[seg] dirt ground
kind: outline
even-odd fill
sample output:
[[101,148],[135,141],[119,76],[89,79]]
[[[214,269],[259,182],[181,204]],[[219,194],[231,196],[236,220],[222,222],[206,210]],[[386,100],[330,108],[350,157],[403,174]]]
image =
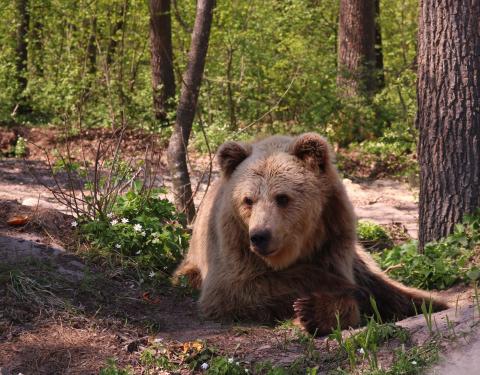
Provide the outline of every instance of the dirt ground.
[[[54,185],[44,155],[29,147],[30,153],[26,160],[6,158],[0,160],[0,374],[96,374],[112,357],[120,367],[129,365],[136,374],[146,373],[149,369],[140,356],[146,347],[161,350],[174,362],[185,364],[207,356],[214,350],[246,365],[268,361],[278,366],[287,366],[300,361],[306,366],[318,366],[320,374],[337,368],[345,359],[339,358],[331,341],[326,338],[309,339],[292,326],[265,327],[254,325],[225,324],[202,320],[196,311],[195,296],[185,290],[168,286],[148,288],[134,280],[119,276],[115,271],[71,252],[75,247],[76,235],[70,224],[74,219],[54,198],[48,188]],[[343,180],[359,217],[404,228],[411,237],[416,237],[417,192],[399,181],[384,179],[370,182],[355,183],[350,180]],[[457,307],[434,315],[441,331],[447,336],[452,323],[458,332],[471,332],[477,322],[471,291],[461,286],[442,293]],[[423,317],[414,317],[399,323],[413,332],[409,346],[423,344],[430,336]],[[205,171],[209,160],[198,157],[192,171],[194,187],[198,184],[197,205],[201,200],[206,183]],[[51,151],[58,133],[35,129],[22,134]],[[161,154],[157,184],[170,185]],[[145,137],[132,135],[130,153],[138,156],[143,151],[133,146],[145,141]],[[93,145],[102,133],[74,139],[76,144]],[[13,226],[6,223],[10,217],[28,216],[26,225]],[[381,357],[386,364],[391,359],[391,349],[385,348]],[[58,185],[66,187],[69,178],[58,174]],[[458,340],[458,347],[463,348],[466,344]],[[181,373],[191,373],[184,368]]]

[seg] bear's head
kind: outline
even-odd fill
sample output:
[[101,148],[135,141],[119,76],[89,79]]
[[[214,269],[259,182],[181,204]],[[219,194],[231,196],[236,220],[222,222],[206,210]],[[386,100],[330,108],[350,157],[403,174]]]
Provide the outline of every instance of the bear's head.
[[[321,230],[324,226],[321,221],[322,213],[330,198],[333,187],[340,182],[331,160],[330,148],[324,138],[314,133],[307,133],[295,138],[285,137],[272,137],[252,145],[235,142],[228,142],[221,146],[218,153],[218,159],[221,168],[228,197],[226,208],[237,223],[235,229],[240,228],[242,241],[250,247],[244,250],[254,252],[274,269],[282,269],[294,263],[297,259],[308,256],[313,250],[322,236]],[[224,228],[233,228],[230,224]]]

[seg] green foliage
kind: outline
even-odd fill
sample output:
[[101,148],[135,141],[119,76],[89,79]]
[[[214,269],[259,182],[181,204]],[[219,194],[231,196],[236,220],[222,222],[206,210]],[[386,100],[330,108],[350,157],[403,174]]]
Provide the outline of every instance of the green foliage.
[[189,236],[180,223],[181,218],[176,212],[172,203],[158,196],[164,191],[154,190],[147,194],[141,192],[134,188],[123,195],[119,195],[114,202],[111,212],[94,220],[80,218],[80,230],[85,239],[101,254],[115,258],[121,261],[124,266],[133,266],[143,273],[151,278],[158,278],[169,274],[181,259],[187,246]]
[[392,241],[389,235],[385,229],[380,225],[370,221],[366,220],[359,220],[357,224],[357,234],[359,241],[363,244],[368,248],[375,247],[385,247],[385,244],[390,244]]
[[346,354],[349,362],[350,369],[353,371],[359,362],[366,360],[368,362],[370,370],[378,370],[378,360],[377,356],[379,345],[393,338],[399,339],[404,344],[408,339],[408,332],[392,323],[384,324],[378,323],[373,317],[368,320],[366,328],[359,332],[343,338],[340,323],[328,338],[337,342],[342,352]]
[[428,343],[421,346],[415,346],[407,350],[397,349],[395,352],[395,357],[390,369],[386,371],[373,372],[371,375],[410,375],[421,374],[438,359],[439,347],[434,341],[429,341]]
[[391,268],[389,275],[405,284],[421,288],[432,289],[445,289],[458,282],[476,280],[480,277],[480,269],[470,261],[480,243],[480,212],[473,215],[467,216],[462,223],[455,226],[454,233],[440,241],[426,244],[423,253],[418,252],[416,241],[412,241],[383,252],[376,258],[383,269]]
[[211,362],[208,368],[207,374],[214,375],[244,375],[250,371],[244,368],[240,363],[235,361],[234,358],[220,357],[214,357]]
[[346,155],[338,154],[338,163],[339,169],[350,175],[375,179],[382,175],[408,177],[415,177],[418,173],[418,164],[414,157],[415,153],[415,141],[416,137],[405,132],[402,126],[394,126],[385,130],[383,135],[375,139],[364,141],[360,143],[351,143],[346,150]]
[[111,358],[107,360],[107,366],[101,369],[99,373],[101,375],[131,375],[133,374],[133,370],[129,367],[130,368],[125,368],[123,369],[118,367],[115,360]]
[[14,150],[14,156],[17,158],[21,158],[27,155],[27,146],[26,139],[20,136],[20,137],[17,138]]
[[167,355],[157,355],[156,350],[149,349],[145,349],[141,354],[140,361],[142,365],[146,367],[148,373],[150,368],[154,371],[160,369],[170,371],[176,370],[178,366],[177,366],[170,361]]
[[[195,145],[205,151],[203,129],[208,136],[213,149],[227,138],[242,138],[273,133],[297,133],[310,130],[322,131],[333,141],[342,145],[378,137],[393,129],[396,134],[414,134],[413,120],[416,109],[414,59],[416,49],[417,5],[413,0],[398,2],[381,1],[380,21],[384,62],[385,87],[372,98],[344,98],[337,93],[338,1],[282,1],[241,0],[232,2],[220,2],[216,5],[205,70],[193,135]],[[5,19],[15,20],[0,26],[0,121],[16,120],[37,123],[50,122],[80,129],[90,126],[114,126],[127,124],[161,132],[167,137],[170,130],[159,126],[153,115],[149,44],[149,15],[147,3],[102,0],[88,1],[30,0],[29,4],[30,24],[28,35],[28,53],[27,90],[19,94],[15,70],[16,24],[19,16],[12,2],[4,4],[2,11]],[[185,70],[195,12],[195,2],[178,2],[172,14],[173,55],[177,76],[177,96],[181,86],[179,76]],[[27,114],[15,114],[15,107],[21,97],[28,101],[32,111]]]

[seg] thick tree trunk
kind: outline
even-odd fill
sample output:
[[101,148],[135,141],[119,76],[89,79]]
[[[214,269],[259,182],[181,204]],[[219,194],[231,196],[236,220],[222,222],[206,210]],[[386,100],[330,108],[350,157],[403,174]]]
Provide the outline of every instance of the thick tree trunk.
[[181,92],[174,129],[170,140],[167,155],[168,163],[172,179],[176,205],[180,212],[185,212],[188,222],[192,222],[195,215],[195,211],[190,180],[187,163],[187,148],[190,134],[195,114],[200,86],[204,69],[215,2],[215,0],[197,0],[196,14],[188,60],[187,69],[183,77]]
[[480,33],[480,0],[421,0],[420,7],[418,66],[418,102],[417,125],[419,129],[418,155],[420,166],[419,240],[421,249],[429,241],[436,240],[451,233],[455,224],[461,220],[464,214],[470,213],[480,205]]
[[19,103],[18,112],[23,112],[27,110],[25,99],[23,97],[23,93],[27,86],[27,80],[26,73],[27,75],[28,52],[28,43],[27,41],[30,18],[28,6],[28,0],[16,0],[17,16],[18,17],[16,52],[16,68],[18,87],[18,101]]
[[338,37],[339,41],[338,52],[338,71],[337,84],[345,96],[353,96],[365,94],[369,95],[375,92],[377,88],[375,73],[376,60],[375,47],[375,0],[340,0],[339,27],[339,32]]
[[164,122],[167,118],[167,114],[171,106],[171,102],[175,95],[175,81],[173,65],[172,40],[171,25],[170,0],[150,0],[149,4],[150,12],[150,32],[151,54],[152,87],[153,89],[153,105],[156,119]]

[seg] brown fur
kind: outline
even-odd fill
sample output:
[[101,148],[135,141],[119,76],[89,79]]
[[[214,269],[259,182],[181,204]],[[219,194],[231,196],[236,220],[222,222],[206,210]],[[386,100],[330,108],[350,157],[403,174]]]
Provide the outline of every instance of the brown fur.
[[[422,301],[432,299],[435,310],[446,308],[445,304],[422,291],[406,287],[393,281],[381,273],[369,256],[357,243],[355,227],[356,221],[352,206],[334,166],[328,145],[318,134],[308,133],[295,138],[275,136],[253,144],[229,142],[220,147],[218,155],[223,176],[209,191],[201,208],[194,227],[189,253],[176,272],[176,276],[187,275],[197,287],[201,285],[200,310],[206,317],[217,319],[230,318],[251,319],[266,322],[294,317],[311,333],[326,334],[336,325],[335,314],[339,313],[342,327],[359,325],[361,313],[371,313],[369,297],[373,295],[384,320],[414,315],[413,303],[418,308]],[[250,241],[252,234],[267,231],[271,234],[267,247],[261,251]]]

